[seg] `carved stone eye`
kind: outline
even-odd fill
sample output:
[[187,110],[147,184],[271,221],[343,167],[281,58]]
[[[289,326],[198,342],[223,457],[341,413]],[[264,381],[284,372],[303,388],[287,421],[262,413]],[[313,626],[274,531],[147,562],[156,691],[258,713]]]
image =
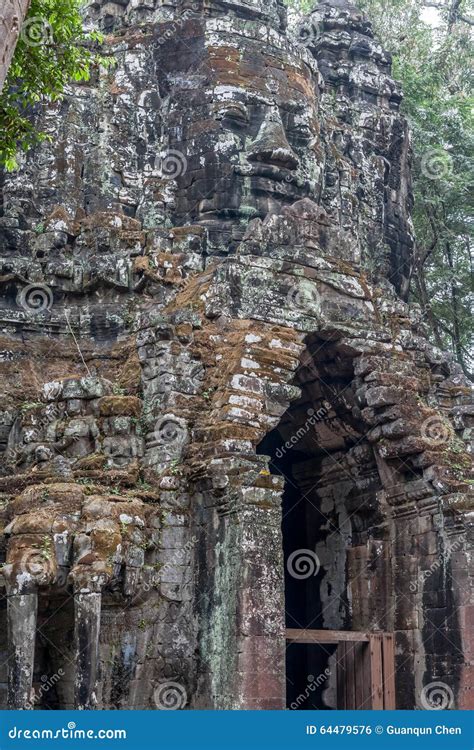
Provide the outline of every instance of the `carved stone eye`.
[[222,120],[224,124],[245,125],[249,124],[249,114],[246,106],[239,102],[231,102],[220,108],[217,114],[217,119]]

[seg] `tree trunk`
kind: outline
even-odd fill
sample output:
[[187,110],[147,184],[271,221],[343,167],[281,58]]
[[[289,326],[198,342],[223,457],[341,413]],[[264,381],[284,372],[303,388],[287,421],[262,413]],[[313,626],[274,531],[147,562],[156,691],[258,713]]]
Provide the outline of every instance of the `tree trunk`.
[[0,10],[0,93],[3,87],[20,33],[24,21],[30,5],[30,0],[2,0],[1,4],[3,6]]

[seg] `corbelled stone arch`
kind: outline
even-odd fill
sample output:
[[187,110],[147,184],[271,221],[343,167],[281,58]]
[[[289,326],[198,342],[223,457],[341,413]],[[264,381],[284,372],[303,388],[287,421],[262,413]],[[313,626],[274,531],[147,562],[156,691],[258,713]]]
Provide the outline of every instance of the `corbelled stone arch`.
[[[462,450],[455,431],[443,414],[426,404],[433,403],[440,386],[433,386],[433,374],[441,365],[430,365],[431,374],[426,380],[417,355],[389,344],[329,335],[329,331],[306,337],[306,347],[293,382],[300,390],[300,396],[292,402],[278,424],[261,442],[256,452],[270,457],[269,470],[283,479],[282,526],[285,573],[285,626],[292,629],[394,633],[396,646],[395,676],[397,709],[422,707],[427,686],[442,681],[450,707],[465,704],[466,667],[461,656],[466,635],[459,617],[464,614],[463,598],[467,584],[460,567],[466,559],[467,529],[461,506],[461,494],[453,494],[452,471],[443,467],[453,449]],[[287,647],[288,704],[293,708],[336,707],[335,679],[337,667],[333,649],[298,646]],[[445,391],[451,383],[451,397],[463,398],[448,365],[446,371],[437,373]],[[452,443],[429,432],[434,421],[448,432]],[[307,690],[312,679],[317,680],[316,689]]]

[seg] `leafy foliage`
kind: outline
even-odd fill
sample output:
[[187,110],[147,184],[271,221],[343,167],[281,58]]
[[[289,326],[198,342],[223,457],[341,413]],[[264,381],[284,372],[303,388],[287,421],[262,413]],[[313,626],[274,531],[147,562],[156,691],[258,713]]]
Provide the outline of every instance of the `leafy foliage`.
[[[355,0],[355,4],[372,20],[376,35],[393,56],[393,76],[402,83],[404,94],[403,110],[409,121],[413,136],[413,184],[415,201],[414,216],[416,242],[412,283],[412,300],[420,303],[438,346],[451,349],[467,375],[473,379],[473,328],[472,305],[473,297],[472,202],[473,156],[472,36],[473,12],[472,0],[444,0],[425,2],[418,0]],[[310,0],[290,0],[289,5],[296,12],[305,12],[314,5]],[[425,11],[434,7],[437,11],[428,17]]]
[[35,128],[32,114],[36,106],[59,99],[69,81],[83,81],[89,79],[90,67],[94,60],[93,45],[101,36],[96,33],[87,34],[84,30],[80,9],[83,0],[32,0],[26,21],[23,27],[0,99],[0,163],[10,170],[16,167],[16,155],[19,150],[26,150],[46,136]]

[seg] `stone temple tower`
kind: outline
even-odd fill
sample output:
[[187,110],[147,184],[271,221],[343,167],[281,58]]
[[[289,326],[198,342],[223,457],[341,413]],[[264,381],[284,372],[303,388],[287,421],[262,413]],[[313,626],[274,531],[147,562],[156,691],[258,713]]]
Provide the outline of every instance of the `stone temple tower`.
[[396,707],[423,708],[427,687],[442,682],[449,707],[472,707],[468,613],[472,581],[469,574],[470,442],[473,420],[472,393],[457,364],[428,342],[420,310],[407,304],[412,248],[409,131],[400,110],[402,93],[391,77],[390,57],[375,40],[370,25],[354,7],[342,1],[319,3],[291,35],[281,0],[197,0],[193,2],[90,1],[86,21],[105,30],[104,52],[115,64],[70,87],[64,99],[38,115],[38,125],[53,137],[28,154],[15,174],[2,176],[0,214],[2,411],[0,437],[0,598],[1,703],[12,708],[286,708],[313,674],[327,675],[304,707],[336,707],[343,677],[337,651],[289,645],[287,630],[390,633],[395,640]]

